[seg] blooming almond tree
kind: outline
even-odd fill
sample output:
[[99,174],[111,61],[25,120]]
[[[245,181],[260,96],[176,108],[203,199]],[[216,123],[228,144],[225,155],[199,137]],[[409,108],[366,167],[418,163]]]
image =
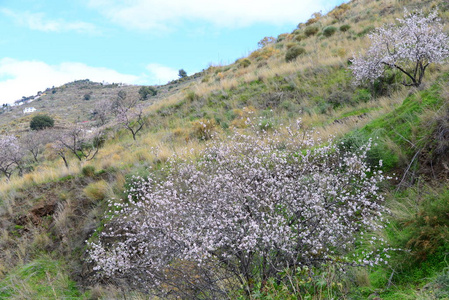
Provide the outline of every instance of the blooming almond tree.
[[243,287],[249,294],[255,280],[264,281],[288,267],[304,265],[315,266],[330,262],[352,262],[345,254],[354,245],[355,233],[378,228],[383,206],[378,184],[385,179],[381,172],[371,169],[364,161],[369,145],[362,147],[358,153],[342,153],[334,143],[310,150],[316,143],[301,132],[289,139],[275,133],[269,137],[265,131],[258,136],[234,134],[230,142],[213,141],[199,160],[194,162],[180,157],[172,157],[168,167],[148,178],[135,178],[126,201],[110,201],[109,219],[97,241],[90,243],[89,253],[99,277],[110,282],[127,282],[149,291],[157,291],[174,294],[186,298],[225,298],[229,291]]
[[413,86],[417,87],[421,84],[425,72],[428,66],[432,63],[440,64],[446,61],[449,56],[449,36],[443,31],[443,27],[437,16],[437,10],[426,16],[420,11],[416,12],[410,12],[405,11],[403,19],[398,19],[398,24],[390,24],[377,29],[369,37],[372,43],[365,55],[360,55],[353,58],[351,68],[357,83],[367,80],[372,82],[383,75],[384,71],[388,68],[400,71],[406,78],[402,83],[406,86]]
[[17,138],[11,135],[0,136],[0,172],[5,175],[8,180],[11,176],[17,167],[20,176],[24,168],[22,167],[24,154],[20,146]]

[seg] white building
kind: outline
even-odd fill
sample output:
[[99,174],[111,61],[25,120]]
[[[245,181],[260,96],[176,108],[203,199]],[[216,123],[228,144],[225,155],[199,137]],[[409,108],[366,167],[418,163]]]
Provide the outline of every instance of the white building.
[[37,110],[33,107],[28,107],[24,109],[23,112],[24,114],[31,113]]

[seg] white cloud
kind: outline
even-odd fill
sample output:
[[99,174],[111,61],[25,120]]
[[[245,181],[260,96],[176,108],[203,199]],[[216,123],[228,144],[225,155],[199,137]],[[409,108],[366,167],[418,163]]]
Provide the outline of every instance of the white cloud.
[[178,78],[178,70],[173,69],[169,67],[161,65],[156,63],[148,64],[146,68],[149,72],[148,81],[153,83],[154,84],[165,84],[170,81],[175,79]]
[[57,65],[50,65],[40,61],[21,61],[9,58],[4,58],[0,60],[0,78],[7,78],[4,80],[0,81],[0,104],[7,103],[12,103],[24,96],[36,95],[37,91],[41,91],[53,86],[59,86],[68,82],[81,79],[88,79],[98,82],[107,81],[105,82],[140,83],[142,78],[134,75],[122,74],[112,69],[92,67],[81,63],[68,62]]
[[331,2],[337,1],[319,0],[244,0],[172,0],[168,1],[152,0],[89,0],[89,6],[98,10],[114,22],[128,28],[161,30],[166,29],[172,29],[184,21],[204,21],[220,27],[228,27],[235,28],[247,26],[256,23],[264,23],[280,25],[289,24],[295,24],[310,17],[315,12],[332,8]]
[[62,19],[50,20],[46,19],[46,15],[42,13],[20,12],[15,12],[11,10],[3,8],[4,9],[0,9],[1,13],[12,18],[16,23],[22,26],[25,26],[33,30],[48,32],[59,32],[74,31],[80,33],[96,34],[100,33],[99,29],[93,24],[79,21],[72,22],[68,22]]
[[75,80],[86,79],[96,82],[110,82],[147,85],[152,84],[165,84],[174,79],[178,78],[178,71],[169,67],[154,63],[147,65],[146,72],[139,76],[127,74],[123,74],[111,69],[98,67],[93,67],[82,63],[72,62],[66,62],[56,65],[50,65],[41,61],[23,61],[10,58],[4,58],[0,60],[0,105],[4,103],[11,103],[25,96],[35,95],[38,91],[42,91],[49,87],[56,86],[56,87]]

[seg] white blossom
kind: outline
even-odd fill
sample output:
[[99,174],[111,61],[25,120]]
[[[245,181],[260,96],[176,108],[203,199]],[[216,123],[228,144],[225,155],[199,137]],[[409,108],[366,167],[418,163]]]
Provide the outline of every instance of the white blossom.
[[[251,278],[269,278],[288,266],[317,265],[329,261],[353,262],[346,255],[354,246],[356,233],[380,228],[383,198],[377,185],[385,179],[383,173],[370,169],[364,160],[370,148],[370,142],[355,153],[344,153],[331,141],[319,147],[309,134],[290,127],[289,138],[275,133],[260,132],[258,136],[235,133],[230,141],[224,142],[218,140],[211,142],[199,160],[195,161],[174,156],[161,175],[134,179],[126,201],[110,203],[113,213],[97,241],[90,243],[89,254],[99,276],[120,279],[140,278],[139,284],[148,289],[165,289],[181,284],[177,291],[194,287],[200,290],[209,289],[207,293],[225,293],[231,284],[251,285]],[[176,274],[187,274],[197,275],[196,281],[180,280]],[[367,257],[364,263],[372,264]]]
[[409,86],[420,86],[425,72],[428,66],[432,63],[440,64],[446,61],[449,56],[449,36],[443,31],[443,27],[437,16],[438,12],[434,11],[425,17],[421,11],[409,12],[405,11],[403,19],[398,19],[398,24],[389,24],[375,30],[369,37],[371,41],[371,46],[364,55],[357,55],[353,58],[351,68],[355,78],[355,82],[358,83],[368,80],[372,82],[383,75],[386,68],[398,70],[404,74],[406,78],[402,84]]
[[13,173],[16,168],[19,172],[20,175],[23,170],[23,160],[24,154],[21,148],[18,140],[15,136],[9,135],[0,136],[0,172],[9,179]]

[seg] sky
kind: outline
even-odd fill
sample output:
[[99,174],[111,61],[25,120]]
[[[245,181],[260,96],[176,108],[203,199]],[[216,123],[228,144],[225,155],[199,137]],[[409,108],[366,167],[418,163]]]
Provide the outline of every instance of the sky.
[[267,36],[274,36],[294,30],[298,23],[306,21],[315,11],[325,13],[345,1],[341,0],[0,0],[0,104],[11,103],[25,96],[31,96],[52,86],[56,87],[68,82],[83,79],[99,82],[151,85],[164,84],[178,77],[178,69],[184,69],[189,75],[207,68],[211,65],[227,65],[257,49],[257,42]]

